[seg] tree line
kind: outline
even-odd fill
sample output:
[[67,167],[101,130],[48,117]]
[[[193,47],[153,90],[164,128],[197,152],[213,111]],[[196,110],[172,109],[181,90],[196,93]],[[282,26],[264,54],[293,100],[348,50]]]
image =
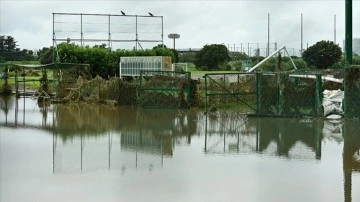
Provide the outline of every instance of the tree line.
[[[249,64],[253,66],[265,58],[258,54],[254,56],[250,57],[244,53],[238,52],[229,52],[225,45],[221,44],[213,44],[209,45],[206,45],[198,52],[191,51],[179,53],[179,62],[193,62],[199,70],[205,70],[209,71],[216,70],[244,70],[243,64]],[[339,46],[331,41],[326,41],[322,40],[305,50],[301,57],[292,56],[293,61],[298,69],[336,69],[343,68],[345,63],[343,54]],[[283,71],[292,69],[292,63],[289,57],[285,57],[280,55],[280,56],[271,58],[257,69],[260,71],[277,71],[275,70]],[[354,53],[353,56],[353,65],[360,65],[360,57]]]
[[[244,70],[244,64],[253,66],[265,58],[259,55],[250,57],[244,53],[238,52],[230,52],[224,44],[215,44],[205,45],[200,51],[196,52],[191,51],[180,53],[172,49],[159,45],[147,50],[129,50],[119,49],[111,52],[106,46],[106,44],[91,46],[81,46],[71,43],[62,43],[57,46],[55,51],[54,47],[44,47],[37,52],[37,57],[34,56],[34,52],[30,50],[18,48],[17,41],[11,36],[0,35],[0,62],[26,60],[37,60],[42,64],[48,64],[54,62],[90,64],[91,72],[94,75],[99,75],[105,77],[113,76],[117,73],[120,57],[139,56],[171,56],[174,62],[187,62],[194,63],[197,69],[209,71],[218,70],[235,70],[239,71]],[[301,58],[292,57],[296,66],[300,69],[315,69],[342,68],[344,65],[344,56],[339,46],[330,41],[319,41],[314,45],[305,50]],[[292,68],[292,64],[289,57],[274,57],[257,69],[263,71],[288,70]],[[354,64],[360,65],[360,56],[354,55],[353,60]]]
[[0,35],[0,62],[15,61],[19,61],[19,60],[23,61],[27,61],[36,60],[36,56],[35,58],[34,53],[32,50],[22,49],[18,48],[17,41],[11,36]]

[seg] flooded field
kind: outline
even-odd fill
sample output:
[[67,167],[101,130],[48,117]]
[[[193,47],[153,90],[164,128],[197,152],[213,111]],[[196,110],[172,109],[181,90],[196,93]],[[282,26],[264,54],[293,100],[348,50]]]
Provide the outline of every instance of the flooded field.
[[199,202],[224,201],[228,202],[241,201],[254,202],[281,201],[360,201],[360,120],[331,121],[320,119],[305,118],[301,119],[248,117],[233,113],[215,112],[207,116],[201,110],[148,110],[130,106],[112,107],[87,104],[63,104],[42,106],[30,98],[0,97],[0,201],[9,202],[35,201],[39,202],[56,201],[61,202],[84,201],[99,201],[103,202],[122,201],[132,202],[147,201],[190,201]]

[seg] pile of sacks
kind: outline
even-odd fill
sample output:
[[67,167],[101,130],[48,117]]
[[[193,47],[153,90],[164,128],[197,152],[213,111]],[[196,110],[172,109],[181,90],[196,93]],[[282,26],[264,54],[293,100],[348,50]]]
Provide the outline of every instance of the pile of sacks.
[[323,100],[324,116],[328,119],[341,119],[344,113],[342,108],[342,104],[344,96],[344,92],[343,91],[339,89],[340,90],[324,90],[323,93]]

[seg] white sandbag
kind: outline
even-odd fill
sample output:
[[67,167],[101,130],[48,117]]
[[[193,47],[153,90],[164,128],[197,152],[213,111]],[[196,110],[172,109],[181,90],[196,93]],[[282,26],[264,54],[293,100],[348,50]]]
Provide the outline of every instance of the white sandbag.
[[323,101],[324,115],[325,117],[329,115],[330,114],[335,113],[337,107],[330,101],[326,100]]

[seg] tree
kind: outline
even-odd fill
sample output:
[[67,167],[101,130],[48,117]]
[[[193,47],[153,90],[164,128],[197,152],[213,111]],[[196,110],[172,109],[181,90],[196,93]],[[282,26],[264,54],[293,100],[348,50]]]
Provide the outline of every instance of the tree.
[[3,58],[3,60],[7,61],[16,59],[15,58],[15,52],[17,51],[16,46],[17,46],[16,43],[15,39],[11,36],[0,35],[0,54]]
[[40,64],[48,64],[52,63],[52,57],[53,51],[53,47],[47,48],[49,47],[43,47],[42,49],[38,51],[38,57]]
[[[161,51],[162,53],[163,51],[161,50],[171,51],[172,53],[171,58],[172,56],[172,62],[175,63],[179,62],[179,56],[178,52],[174,49],[170,49],[165,45],[161,44],[157,44],[159,45],[153,47],[152,49],[156,51],[158,53],[155,55],[162,55]],[[160,53],[161,53],[161,54],[157,54]]]
[[0,62],[8,61],[21,60],[34,60],[35,58],[33,55],[33,51],[25,49],[21,50],[21,49],[16,47],[19,45],[15,44],[18,42],[11,36],[0,35]]
[[226,46],[222,44],[213,44],[209,45],[206,45],[196,54],[195,59],[195,65],[206,70],[214,70],[219,69],[220,66],[230,60],[230,58],[228,50]]
[[331,41],[325,41],[323,40],[318,42],[314,45],[305,50],[302,57],[305,62],[310,66],[315,66],[316,68],[323,69],[330,68],[336,63],[340,61],[342,53],[341,48],[337,45],[335,44]]

